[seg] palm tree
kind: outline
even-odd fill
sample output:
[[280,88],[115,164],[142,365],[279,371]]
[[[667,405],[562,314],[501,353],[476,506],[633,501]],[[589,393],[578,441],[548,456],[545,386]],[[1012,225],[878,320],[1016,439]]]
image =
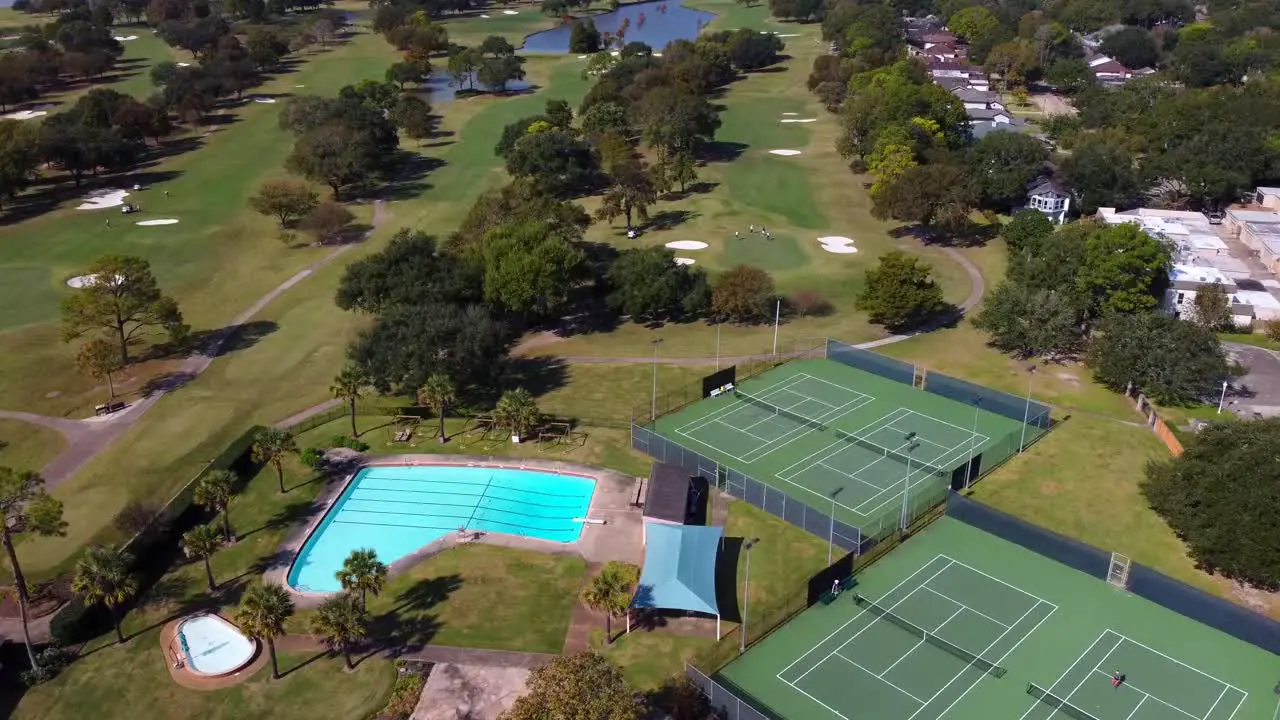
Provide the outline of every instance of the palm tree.
[[245,592],[235,616],[237,624],[246,632],[267,644],[271,661],[273,679],[280,679],[274,644],[274,639],[284,634],[284,623],[294,610],[293,602],[282,586],[271,584],[258,584],[251,587]]
[[222,535],[221,530],[211,524],[196,526],[182,535],[182,547],[187,557],[203,559],[206,572],[209,591],[213,592],[216,588],[216,583],[212,572],[210,559],[220,546]]
[[446,375],[442,373],[434,373],[427,378],[424,385],[417,393],[418,402],[431,408],[439,416],[439,439],[442,444],[447,441],[445,429],[445,416],[447,411],[457,400],[456,388],[452,380]]
[[293,437],[288,431],[276,428],[267,428],[258,433],[252,448],[252,458],[254,462],[274,465],[278,475],[279,489],[282,494],[286,492],[283,482],[283,464],[285,456],[298,450]]
[[332,651],[339,652],[343,655],[347,669],[351,670],[355,668],[350,652],[352,646],[367,636],[367,629],[365,609],[351,594],[345,593],[328,599],[319,607],[316,615],[311,618],[310,625],[312,630]]
[[77,561],[71,587],[87,604],[103,603],[110,612],[119,643],[123,644],[125,640],[121,627],[120,607],[138,590],[137,578],[130,570],[133,558],[112,546],[93,546]]
[[344,561],[342,568],[335,574],[343,589],[349,591],[360,591],[360,607],[367,610],[367,593],[379,594],[385,583],[387,572],[387,566],[378,560],[374,549],[358,549],[352,551]]
[[229,542],[234,542],[234,537],[229,522],[229,503],[234,494],[234,487],[239,478],[234,472],[227,470],[214,470],[204,474],[197,483],[194,493],[194,499],[196,503],[222,515],[223,521],[223,533]]
[[29,602],[27,585],[15,551],[14,536],[27,533],[42,536],[64,536],[66,524],[62,519],[63,505],[44,491],[44,479],[37,473],[0,466],[0,539],[3,543],[16,586],[24,641],[32,670],[38,667],[31,645],[27,613]]
[[334,397],[348,403],[353,438],[358,438],[359,434],[356,424],[356,404],[362,395],[362,391],[367,384],[366,376],[355,366],[348,363],[333,380],[330,390]]
[[595,577],[584,591],[582,599],[587,606],[605,614],[606,644],[612,644],[611,618],[626,612],[629,607],[635,585],[638,579],[638,570],[637,566],[616,562],[608,562],[600,574]]
[[518,442],[520,438],[533,430],[541,421],[541,414],[533,398],[528,391],[522,388],[518,388],[503,393],[496,406],[493,414],[495,424],[501,427],[509,428],[514,441]]

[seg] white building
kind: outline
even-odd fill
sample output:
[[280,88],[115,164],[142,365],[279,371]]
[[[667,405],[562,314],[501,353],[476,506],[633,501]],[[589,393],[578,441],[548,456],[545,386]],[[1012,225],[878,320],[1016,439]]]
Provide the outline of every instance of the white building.
[[1043,176],[1033,181],[1027,188],[1027,208],[1037,210],[1044,214],[1056,224],[1063,224],[1066,220],[1071,204],[1071,194],[1059,185],[1050,177]]

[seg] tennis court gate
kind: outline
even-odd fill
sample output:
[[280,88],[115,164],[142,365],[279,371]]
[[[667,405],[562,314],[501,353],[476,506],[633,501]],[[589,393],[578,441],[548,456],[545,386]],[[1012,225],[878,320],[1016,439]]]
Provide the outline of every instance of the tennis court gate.
[[761,712],[749,701],[743,700],[741,696],[751,697],[748,693],[737,687],[730,689],[706,675],[690,664],[685,663],[685,676],[707,699],[716,717],[722,720],[778,720],[778,716]]

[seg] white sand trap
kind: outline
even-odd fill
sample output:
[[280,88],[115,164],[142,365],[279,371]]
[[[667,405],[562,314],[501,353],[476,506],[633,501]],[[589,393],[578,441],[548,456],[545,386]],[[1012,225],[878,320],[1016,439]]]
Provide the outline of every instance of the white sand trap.
[[76,289],[81,289],[93,285],[95,282],[95,275],[83,275],[70,278],[65,283],[70,287]]
[[577,59],[587,59],[588,57],[588,55],[579,55],[578,54]]
[[293,87],[297,88],[305,88],[306,86],[302,84],[298,84]]
[[781,38],[785,38],[800,37],[800,34],[778,34],[777,37]]
[[795,116],[799,114],[795,112],[794,112],[783,112],[782,115],[785,116]]
[[674,260],[675,264],[680,265],[694,265],[696,262],[696,260],[692,258],[682,257],[675,257]]
[[129,36],[114,36],[113,39],[119,42],[125,42],[135,40],[139,37],[135,35],[131,35]]
[[663,57],[663,53],[659,52],[655,52],[651,54],[654,57]]
[[503,13],[505,15],[518,15],[519,13],[518,11],[510,10],[504,10]]
[[490,19],[490,16],[486,14],[481,14],[479,17],[483,19]]
[[828,252],[836,254],[853,254],[858,252],[857,248],[850,245],[823,245],[823,249]]
[[790,149],[774,149],[769,151],[770,155],[771,154],[783,156],[796,156],[801,155],[801,151]]
[[619,57],[620,55],[620,51],[610,51],[610,55],[613,57]]
[[27,120],[42,116],[47,115],[47,111],[37,110],[24,110],[14,112],[1,116],[3,119],[20,120]]
[[141,221],[137,222],[136,225],[141,226],[157,226],[178,224],[179,220],[171,218],[167,218],[163,219],[157,219]]
[[191,65],[190,63],[182,62],[178,62],[175,66],[182,67],[190,67]]
[[276,103],[278,101],[273,98],[257,97],[253,97],[253,101],[257,103],[272,104]]
[[86,201],[81,204],[76,208],[79,210],[98,210],[107,209],[123,205],[125,197],[129,195],[129,192],[122,190],[99,190],[89,193],[86,197]]
[[785,118],[780,120],[781,123],[809,123],[816,122],[818,118]]
[[708,247],[708,243],[700,241],[686,240],[678,240],[666,243],[665,247],[673,249],[684,250],[700,250]]
[[840,246],[851,245],[855,242],[850,238],[842,236],[825,236],[817,238],[818,242],[824,245]]

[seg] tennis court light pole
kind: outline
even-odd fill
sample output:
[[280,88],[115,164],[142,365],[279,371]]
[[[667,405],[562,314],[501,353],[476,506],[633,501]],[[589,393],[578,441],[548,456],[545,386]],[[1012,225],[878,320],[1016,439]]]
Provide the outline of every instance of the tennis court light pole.
[[773,339],[773,354],[776,358],[778,352],[777,348],[778,344],[778,333],[780,318],[780,306],[781,302],[780,298],[776,301],[775,316],[775,323]]
[[652,389],[651,412],[651,420],[656,422],[656,404],[657,382],[657,360],[658,346],[663,342],[663,338],[657,338],[650,342],[653,344],[653,374]]
[[904,480],[902,513],[901,524],[901,529],[904,533],[908,526],[909,504],[909,495],[910,485],[912,452],[919,446],[915,440],[917,433],[913,431],[905,436],[907,460],[907,470]]
[[834,522],[836,510],[836,496],[844,490],[844,487],[839,487],[831,493],[831,509],[830,518],[829,540],[828,557],[827,561],[829,566],[832,562],[834,529]]
[[967,490],[971,483],[971,476],[976,448],[976,443],[977,427],[979,416],[979,409],[982,402],[982,398],[975,398],[974,403],[975,410],[973,427],[971,436],[969,461],[966,468],[965,487]]
[[1025,438],[1026,426],[1029,414],[1029,405],[1033,382],[1036,370],[1035,364],[1028,366],[1029,378],[1028,387],[1024,409],[1024,416],[1020,439],[1019,454],[1022,454],[1025,444]]
[[745,653],[746,648],[748,597],[749,584],[750,562],[750,551],[755,544],[759,542],[760,538],[756,537],[745,543],[744,548],[746,552],[745,574],[744,579],[742,621],[741,625],[740,644],[739,654]]

